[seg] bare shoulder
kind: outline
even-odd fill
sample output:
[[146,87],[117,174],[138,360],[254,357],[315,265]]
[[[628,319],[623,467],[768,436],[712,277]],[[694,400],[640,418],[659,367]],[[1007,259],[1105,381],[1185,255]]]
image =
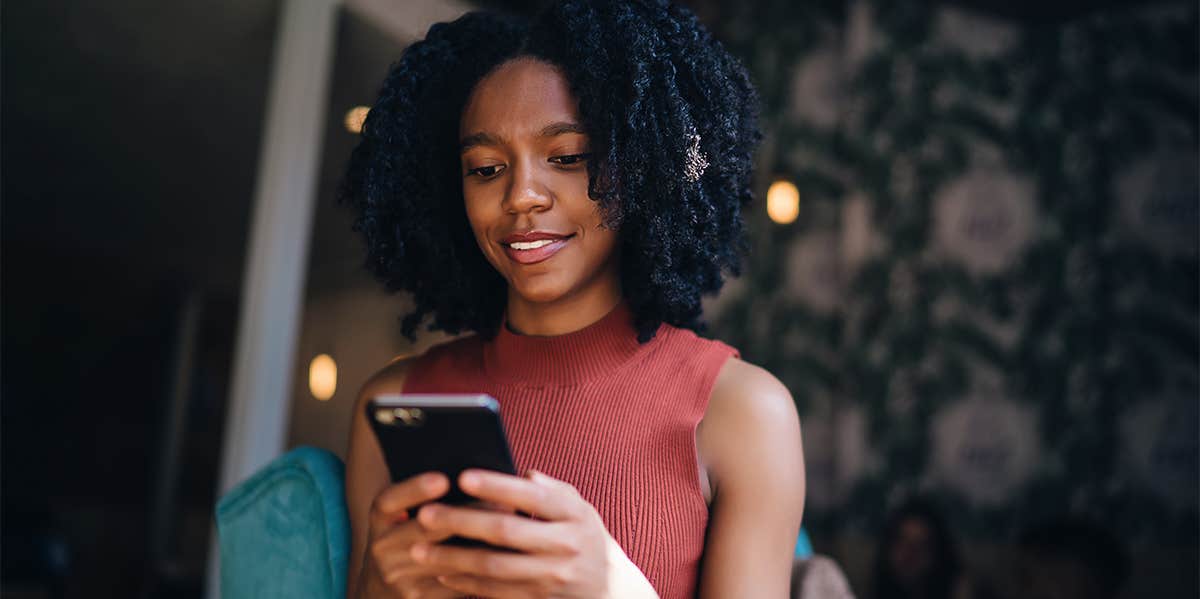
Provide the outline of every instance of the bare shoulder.
[[370,376],[362,386],[358,398],[359,403],[364,402],[372,396],[385,393],[400,393],[403,389],[404,384],[411,366],[422,355],[417,353],[400,355]]
[[712,388],[708,407],[698,430],[698,441],[703,461],[708,467],[714,483],[719,483],[721,478],[730,479],[730,473],[746,471],[747,462],[760,463],[755,455],[772,454],[777,456],[796,455],[800,452],[800,422],[793,398],[786,386],[767,370],[732,356],[722,367]]
[[451,365],[457,365],[459,360],[467,360],[477,349],[478,339],[474,334],[447,340],[428,347],[424,350],[411,352],[396,357],[369,377],[360,389],[356,404],[362,405],[374,395],[401,393],[412,367],[422,368]]
[[779,421],[799,421],[793,398],[786,386],[767,370],[735,357],[730,357],[722,367],[712,388],[706,418],[715,417],[725,426],[735,428],[739,432],[749,434],[763,426],[768,426]]
[[373,397],[383,394],[394,394],[402,392],[409,371],[415,361],[419,358],[421,354],[406,354],[395,358],[370,376],[360,387],[355,401],[352,419],[348,460],[357,460],[364,457],[363,443],[368,427],[365,414],[367,402]]

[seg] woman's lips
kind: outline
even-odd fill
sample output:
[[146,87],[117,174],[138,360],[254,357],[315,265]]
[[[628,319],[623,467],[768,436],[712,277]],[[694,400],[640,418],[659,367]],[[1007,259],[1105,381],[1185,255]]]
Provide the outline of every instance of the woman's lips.
[[521,264],[534,264],[545,260],[551,257],[563,248],[574,235],[551,240],[546,244],[533,249],[516,249],[508,244],[502,244],[505,252],[512,260]]

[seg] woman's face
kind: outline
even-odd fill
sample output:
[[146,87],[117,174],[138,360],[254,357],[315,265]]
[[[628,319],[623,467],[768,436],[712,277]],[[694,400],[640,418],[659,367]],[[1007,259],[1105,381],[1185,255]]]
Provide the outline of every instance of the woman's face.
[[922,583],[931,572],[934,566],[934,543],[931,529],[921,518],[909,517],[901,522],[896,536],[890,548],[889,558],[894,575],[901,584],[907,588],[912,588]]
[[460,124],[461,170],[466,213],[478,244],[487,260],[508,281],[511,300],[514,293],[531,302],[552,302],[582,294],[601,293],[613,287],[617,278],[615,250],[617,239],[616,232],[602,227],[597,203],[588,197],[587,157],[589,142],[578,116],[577,103],[558,67],[538,60],[521,57],[502,64],[477,84],[465,107]]

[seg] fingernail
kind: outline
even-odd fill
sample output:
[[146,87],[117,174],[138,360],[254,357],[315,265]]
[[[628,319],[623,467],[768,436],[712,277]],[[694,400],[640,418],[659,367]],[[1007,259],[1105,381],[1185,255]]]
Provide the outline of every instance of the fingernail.
[[412,557],[415,561],[422,562],[425,560],[428,555],[429,549],[427,545],[422,543],[417,543],[412,546],[410,552]]

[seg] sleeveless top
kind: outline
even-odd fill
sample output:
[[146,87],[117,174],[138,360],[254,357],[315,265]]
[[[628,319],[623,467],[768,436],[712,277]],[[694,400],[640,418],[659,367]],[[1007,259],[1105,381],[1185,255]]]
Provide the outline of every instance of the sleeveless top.
[[709,515],[701,489],[695,439],[696,426],[704,415],[716,376],[729,357],[741,357],[737,350],[721,342],[702,338],[691,331],[663,323],[650,342],[638,343],[631,310],[624,300],[606,315],[584,329],[557,336],[530,336],[513,333],[503,322],[495,339],[483,341],[475,334],[432,347],[410,365],[403,389],[404,393],[487,393],[497,400],[518,472],[535,469],[571,484],[596,508],[611,535],[646,576],[662,599],[694,597]]

